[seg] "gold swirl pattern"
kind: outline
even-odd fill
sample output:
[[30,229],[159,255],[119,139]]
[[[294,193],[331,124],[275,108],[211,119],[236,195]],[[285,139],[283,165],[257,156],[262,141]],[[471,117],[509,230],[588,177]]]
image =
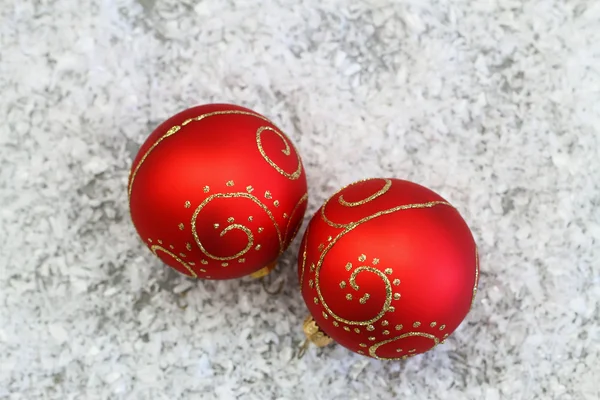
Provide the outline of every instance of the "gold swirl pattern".
[[[357,221],[346,224],[337,224],[341,227],[346,228],[341,232],[331,241],[330,241],[321,254],[316,266],[315,277],[315,286],[319,299],[326,311],[338,321],[343,322],[349,325],[368,325],[380,319],[387,310],[391,312],[394,308],[389,306],[392,299],[392,291],[386,292],[386,304],[388,304],[388,308],[379,313],[376,317],[367,321],[350,321],[343,318],[334,313],[328,305],[323,296],[320,287],[320,270],[322,267],[324,259],[333,246],[344,236],[360,225],[367,222],[384,215],[390,214],[398,211],[410,209],[430,208],[441,205],[452,207],[448,202],[442,201],[432,201],[432,202],[403,205],[391,208],[387,210],[383,210],[363,218]],[[385,280],[384,282],[390,282],[384,274],[377,270]],[[323,211],[327,205],[325,203],[321,209],[322,215],[324,216]]]
[[379,197],[384,194],[391,188],[392,182],[390,179],[384,179],[385,183],[383,188],[372,195],[362,200],[354,202],[348,202],[344,199],[342,194],[338,199],[338,202],[342,205],[348,207],[356,207],[367,203]]
[[[328,199],[323,205],[320,210],[322,219],[330,226],[337,228],[349,228],[355,225],[358,225],[371,219],[405,209],[430,208],[441,204],[453,207],[452,205],[445,201],[434,201],[423,203],[418,203],[398,206],[387,210],[384,210],[363,218],[361,220],[344,224],[331,221],[326,215],[325,211],[330,200],[349,187],[368,180],[362,180],[348,185],[341,189]],[[347,207],[354,207],[368,203],[385,194],[392,187],[392,181],[389,179],[383,179],[385,183],[383,188],[365,199],[355,202],[348,202],[343,199],[343,195],[338,198],[339,203]]]
[[170,256],[185,268],[190,274],[192,276],[197,279],[197,275],[191,267],[178,256],[170,251],[159,245],[152,245],[150,249],[154,254],[158,257],[157,251],[161,251]]
[[[191,230],[196,243],[202,252],[208,257],[215,260],[232,260],[242,256],[250,250],[254,243],[254,237],[250,229],[240,224],[234,224],[230,225],[223,230],[220,235],[222,237],[230,231],[235,229],[244,231],[248,238],[248,242],[245,248],[232,256],[220,257],[212,254],[207,251],[202,244],[198,235],[196,225],[197,218],[202,209],[213,200],[218,198],[222,199],[231,198],[245,198],[250,200],[263,209],[271,220],[275,228],[278,238],[280,248],[279,253],[283,252],[283,243],[280,229],[271,211],[256,197],[250,194],[241,192],[235,193],[222,193],[214,194],[206,198],[196,209],[191,218]],[[256,250],[260,249],[260,245],[256,245]]]
[[281,152],[287,156],[290,156],[291,152],[290,145],[282,133],[281,134],[278,130],[268,126],[262,126],[257,130],[256,135],[256,140],[259,151],[262,156],[267,162],[270,165],[281,174],[291,180],[295,180],[299,178],[301,174],[302,170],[302,165],[299,154],[295,151],[298,162],[297,169],[291,174],[285,171],[279,166],[270,158],[269,158],[264,149],[262,143],[261,134],[265,131],[270,131],[275,133],[282,140],[286,147]]
[[376,352],[378,348],[389,343],[409,337],[422,337],[433,340],[434,344],[432,347],[434,347],[439,343],[439,339],[432,335],[427,333],[421,332],[408,332],[390,339],[379,342],[371,346],[368,351],[370,356],[379,360],[399,360],[404,359],[408,356],[404,356],[399,358],[386,358],[377,356]]
[[[142,165],[153,150],[164,140],[180,131],[182,127],[187,125],[192,122],[201,120],[215,116],[224,115],[244,115],[256,117],[270,123],[272,121],[261,115],[253,112],[238,110],[220,110],[222,111],[217,111],[206,113],[194,118],[191,118],[185,121],[180,125],[176,125],[171,128],[154,143],[146,152],[142,157],[140,161],[134,169],[132,170],[129,184],[128,193],[129,201],[131,198],[132,188],[137,174]],[[264,158],[264,150],[262,150],[260,145],[259,149]],[[286,148],[290,148],[289,147],[286,141]],[[274,165],[271,161],[270,165]],[[279,132],[278,135],[282,136]]]

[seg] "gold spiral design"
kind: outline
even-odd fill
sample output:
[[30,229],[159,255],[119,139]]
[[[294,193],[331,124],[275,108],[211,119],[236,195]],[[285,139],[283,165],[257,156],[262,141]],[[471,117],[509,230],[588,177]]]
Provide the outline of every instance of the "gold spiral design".
[[[392,182],[390,179],[384,179],[384,187],[372,195],[362,200],[354,202],[348,202],[343,198],[343,194],[339,196],[338,201],[341,205],[348,207],[356,207],[367,203],[379,197],[384,194],[391,188]],[[361,183],[365,181],[360,181]],[[359,182],[354,183],[355,184]]]
[[[355,325],[364,326],[369,325],[378,320],[389,310],[393,294],[390,286],[388,286],[389,280],[382,272],[375,268],[373,268],[368,271],[376,273],[383,279],[386,284],[386,298],[383,309],[376,317],[366,321],[353,321],[347,320],[337,315],[329,306],[323,296],[320,286],[320,271],[323,265],[324,260],[328,253],[338,241],[342,239],[347,234],[357,227],[367,222],[385,215],[408,209],[417,209],[430,208],[442,205],[452,207],[447,201],[435,201],[402,205],[380,211],[365,217],[357,221],[344,224],[339,224],[329,220],[325,213],[328,201],[335,197],[334,194],[321,208],[321,214],[324,221],[330,226],[340,228],[345,228],[334,238],[329,242],[322,252],[317,263],[315,273],[315,286],[319,300],[326,312],[338,321],[350,325]],[[384,193],[378,193],[384,190],[387,192],[391,186],[391,180],[388,188],[387,181],[383,189],[363,200],[363,205]],[[358,267],[361,268],[372,268],[370,267]]]
[[197,278],[197,275],[189,265],[185,262],[178,256],[170,251],[159,245],[152,245],[150,249],[154,254],[158,257],[157,251],[161,251],[170,256],[185,268],[193,277]]
[[164,140],[180,131],[182,127],[187,125],[192,122],[196,122],[210,117],[222,115],[244,115],[256,117],[270,123],[272,121],[261,115],[253,112],[238,110],[222,110],[220,111],[216,111],[203,114],[197,117],[191,118],[185,121],[180,125],[176,125],[172,127],[151,146],[142,157],[134,169],[132,169],[130,179],[128,190],[129,201],[131,198],[132,189],[137,174],[142,165],[154,149]]
[[277,234],[280,248],[279,252],[283,252],[283,243],[280,229],[271,211],[256,197],[250,194],[241,192],[235,193],[222,193],[214,194],[206,198],[196,209],[191,218],[191,228],[194,239],[200,250],[208,257],[215,260],[232,260],[242,256],[250,250],[254,243],[254,236],[248,228],[240,224],[234,224],[230,225],[223,230],[220,235],[222,237],[232,230],[241,230],[248,236],[248,242],[245,248],[232,256],[221,257],[211,254],[206,250],[201,242],[197,232],[196,221],[199,214],[205,206],[213,200],[219,198],[245,198],[250,200],[259,206],[268,216],[273,223]]
[[404,358],[386,358],[377,356],[376,352],[378,348],[382,346],[407,337],[416,337],[414,336],[422,337],[433,340],[435,344],[431,347],[435,347],[439,343],[439,339],[432,335],[427,333],[421,332],[408,332],[393,338],[379,342],[373,345],[369,349],[369,354],[370,356],[379,360],[400,360]]
[[258,148],[260,153],[267,163],[270,165],[282,175],[292,180],[296,180],[300,177],[302,170],[302,164],[298,153],[296,150],[295,152],[298,162],[297,169],[291,174],[285,171],[279,166],[270,158],[269,158],[264,149],[262,143],[261,134],[265,131],[270,131],[275,133],[284,143],[285,147],[282,151],[286,156],[290,156],[291,152],[291,148],[290,145],[282,133],[281,134],[278,130],[268,126],[262,126],[257,130],[256,135],[256,139]]
[[344,323],[352,325],[368,325],[373,323],[383,317],[383,316],[390,308],[392,300],[392,286],[387,276],[382,272],[376,268],[365,266],[360,266],[354,270],[350,277],[349,282],[350,286],[355,290],[358,291],[359,287],[356,281],[357,275],[364,271],[373,273],[383,280],[385,286],[386,298],[383,306],[380,312],[372,319],[365,321],[349,321],[332,314],[333,317]]

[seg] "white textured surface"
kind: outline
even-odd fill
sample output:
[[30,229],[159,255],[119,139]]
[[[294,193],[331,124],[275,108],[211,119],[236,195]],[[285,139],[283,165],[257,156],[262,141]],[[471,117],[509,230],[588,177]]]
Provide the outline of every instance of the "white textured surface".
[[[2,0],[0,12],[0,398],[17,399],[462,399],[597,399],[600,395],[600,265],[600,138],[600,3],[595,1],[429,1],[265,0],[261,1],[187,0]],[[219,101],[238,103],[268,115],[292,137],[303,155],[310,183],[310,213],[340,186],[366,176],[396,176],[432,187],[455,204],[473,228],[482,254],[480,291],[474,309],[456,335],[430,353],[404,362],[381,362],[360,357],[338,347],[310,351],[301,361],[292,357],[302,338],[301,324],[306,312],[296,285],[295,265],[298,242],[285,255],[271,285],[285,280],[283,293],[270,297],[256,280],[195,284],[168,271],[140,243],[129,220],[125,188],[130,162],[140,143],[159,122],[189,105]],[[176,300],[189,304],[183,311]]]

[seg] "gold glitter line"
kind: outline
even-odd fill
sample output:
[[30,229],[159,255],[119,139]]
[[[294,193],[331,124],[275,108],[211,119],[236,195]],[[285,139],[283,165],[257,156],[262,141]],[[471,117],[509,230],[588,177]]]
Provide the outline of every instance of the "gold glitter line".
[[196,243],[202,252],[209,257],[218,260],[231,260],[241,256],[252,246],[254,237],[251,231],[242,225],[238,224],[231,225],[232,228],[227,228],[221,233],[221,237],[227,231],[235,228],[237,229],[241,229],[248,235],[249,241],[249,245],[246,246],[246,249],[233,256],[227,257],[219,257],[209,254],[203,246],[199,238],[196,227],[196,223],[197,217],[201,210],[211,201],[216,198],[245,198],[251,200],[265,211],[275,227],[277,233],[280,249],[280,254],[283,250],[283,244],[280,230],[274,217],[270,210],[256,197],[250,194],[242,192],[236,193],[224,193],[214,194],[206,198],[196,209],[191,219],[191,229]]
[[344,199],[342,194],[338,199],[338,202],[342,205],[348,207],[356,207],[367,203],[383,195],[389,190],[392,185],[392,181],[389,179],[383,179],[385,183],[383,188],[378,191],[372,195],[362,200],[355,202],[348,202]]
[[[305,193],[296,204],[292,210],[290,217],[287,222],[286,227],[284,238],[284,244],[285,242],[286,244],[289,231],[290,224],[293,218],[292,218],[297,210],[303,203],[307,201],[308,197],[308,193]],[[296,230],[296,234],[302,224],[301,220]],[[291,236],[295,238],[295,234]]]
[[403,339],[407,337],[412,337],[417,336],[426,338],[434,341],[434,346],[439,344],[439,340],[434,336],[430,334],[426,333],[418,332],[407,332],[407,333],[400,335],[390,339],[379,342],[371,346],[368,351],[370,356],[379,360],[399,360],[402,358],[386,358],[377,356],[376,352],[378,348],[389,343],[391,343],[397,340]]
[[[332,311],[324,299],[320,286],[320,270],[323,265],[324,259],[333,246],[344,236],[360,225],[381,216],[408,209],[421,208],[430,208],[439,205],[446,205],[452,207],[450,204],[444,201],[434,201],[426,203],[418,203],[399,206],[370,215],[350,224],[338,226],[346,228],[336,236],[327,246],[321,254],[317,263],[315,275],[315,285],[318,296],[325,310],[337,320],[350,325],[368,325],[378,320],[384,315],[386,311],[391,311],[396,309],[388,305],[384,309],[383,313],[380,312],[376,317],[367,321],[350,321],[340,317]],[[388,295],[386,297],[386,302],[391,302],[392,298],[391,287]],[[389,279],[382,273],[378,270],[376,270],[379,275],[384,277],[386,282],[389,283]],[[322,216],[327,203],[327,201],[321,208]],[[396,279],[393,283],[396,284]],[[387,293],[387,284],[386,291]]]
[[[163,135],[147,150],[131,173],[128,191],[129,202],[131,199],[131,195],[134,181],[142,165],[153,150],[164,140],[180,131],[183,127],[179,125],[176,125],[171,128]],[[253,112],[238,110],[220,110],[222,111],[217,111],[206,113],[186,121],[188,124],[193,121],[198,121],[215,116],[224,115],[232,115],[232,114],[252,116],[259,118],[270,123],[271,121],[259,114]]]
[[305,267],[307,255],[308,235],[310,226],[306,232],[306,236],[307,238],[305,242],[304,249],[302,255],[301,273],[300,278],[300,288],[302,289],[304,275],[305,271]]
[[477,246],[475,246],[476,267],[475,277],[475,281],[472,293],[472,298],[470,306],[469,311],[471,310],[474,304],[475,299],[477,292],[478,283],[479,277],[479,259]]
[[291,150],[290,145],[284,135],[278,131],[278,130],[268,126],[262,126],[257,130],[256,135],[256,140],[259,151],[261,155],[265,160],[270,165],[281,174],[291,180],[295,180],[299,178],[301,174],[302,170],[302,165],[300,157],[298,153],[294,147],[294,149],[298,162],[298,166],[296,170],[291,174],[285,171],[269,158],[264,149],[262,143],[261,135],[265,130],[271,131],[278,135],[285,145],[285,149],[281,151],[287,156],[291,155]]
[[451,204],[445,201],[434,201],[423,203],[417,203],[398,206],[394,207],[390,209],[380,211],[376,213],[363,218],[358,221],[344,224],[336,223],[328,219],[325,214],[325,210],[330,199],[323,204],[320,210],[321,215],[323,220],[329,225],[336,228],[344,228],[348,229],[353,228],[365,222],[378,217],[389,214],[399,211],[409,209],[417,209],[432,208],[438,205],[445,205],[454,208]]
[[175,254],[170,251],[159,245],[155,245],[151,246],[151,251],[158,257],[157,251],[161,251],[170,256],[182,265],[193,277],[197,278],[197,274],[195,273],[191,267]]

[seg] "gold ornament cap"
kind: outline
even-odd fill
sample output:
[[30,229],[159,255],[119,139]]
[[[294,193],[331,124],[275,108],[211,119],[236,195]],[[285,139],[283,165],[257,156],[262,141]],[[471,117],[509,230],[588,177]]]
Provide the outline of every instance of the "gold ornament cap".
[[277,259],[266,266],[259,270],[251,274],[250,276],[255,279],[261,278],[270,274],[273,269],[277,266]]
[[303,329],[307,339],[309,341],[318,347],[323,347],[328,345],[332,343],[333,339],[320,329],[321,328],[317,325],[312,316],[309,315],[305,320],[303,324]]

